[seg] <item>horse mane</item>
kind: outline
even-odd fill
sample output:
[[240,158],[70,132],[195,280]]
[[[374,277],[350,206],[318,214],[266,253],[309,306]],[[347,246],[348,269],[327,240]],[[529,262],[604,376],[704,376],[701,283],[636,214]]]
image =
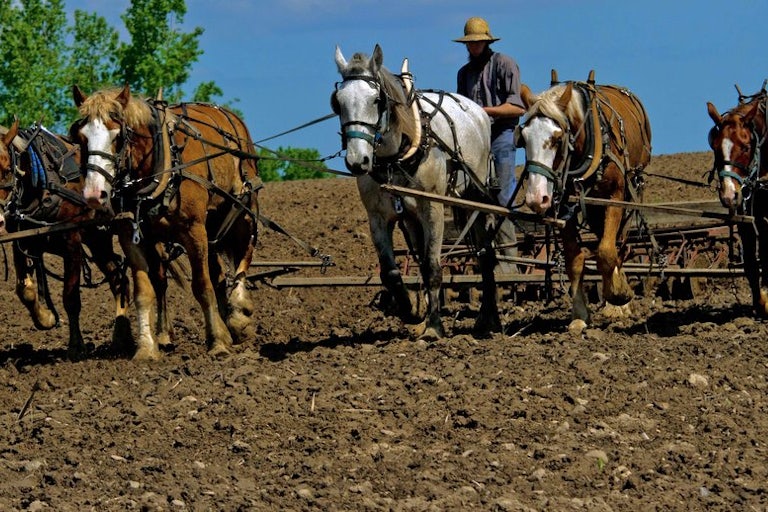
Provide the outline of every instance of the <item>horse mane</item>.
[[[377,77],[382,90],[390,101],[391,113],[390,122],[394,128],[399,128],[401,132],[413,141],[417,133],[417,122],[412,113],[411,108],[408,104],[402,82],[399,77],[390,72],[386,67],[382,66]],[[344,76],[365,75],[370,75],[369,57],[365,54],[358,51],[350,59]]]
[[403,134],[413,141],[417,134],[417,128],[416,123],[421,121],[415,119],[412,110],[408,104],[402,82],[399,78],[383,67],[379,74],[379,79],[382,88],[391,102],[391,114],[390,121],[395,128],[399,128]]
[[560,126],[566,126],[574,124],[581,124],[584,119],[584,107],[581,94],[575,90],[564,112],[557,103],[565,90],[566,84],[558,84],[546,90],[537,96],[534,102],[527,111],[526,116],[529,118],[539,115],[550,118],[557,122]]
[[80,115],[85,118],[109,119],[110,118],[123,119],[127,126],[134,129],[149,124],[152,118],[152,113],[149,105],[145,99],[139,96],[131,95],[128,103],[124,109],[117,99],[123,88],[109,88],[95,92],[85,99],[78,109]]

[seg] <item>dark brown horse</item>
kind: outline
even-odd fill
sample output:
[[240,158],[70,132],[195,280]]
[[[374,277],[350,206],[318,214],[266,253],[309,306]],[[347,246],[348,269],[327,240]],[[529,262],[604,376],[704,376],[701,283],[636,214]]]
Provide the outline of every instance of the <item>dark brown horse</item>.
[[7,231],[38,230],[41,234],[13,240],[13,258],[17,281],[16,286],[17,294],[30,313],[36,328],[51,329],[60,321],[50,298],[43,258],[44,253],[59,254],[63,260],[63,303],[69,325],[68,356],[72,359],[83,357],[85,350],[80,324],[81,303],[80,298],[81,274],[85,257],[82,242],[86,243],[91,251],[94,262],[107,278],[116,301],[116,321],[112,342],[119,347],[127,344],[130,333],[127,329],[127,282],[120,257],[113,252],[112,236],[109,231],[95,225],[57,232],[54,228],[90,221],[94,213],[86,204],[82,196],[83,184],[79,147],[70,143],[40,127],[19,130],[17,121],[10,129],[0,128],[0,180],[4,185],[0,191],[0,198],[4,206],[4,220]]
[[[630,214],[622,205],[597,205],[582,201],[583,207],[569,207],[569,196],[634,202],[640,198],[641,171],[649,164],[651,155],[651,129],[645,110],[638,98],[625,88],[608,85],[595,85],[592,72],[588,81],[558,84],[553,71],[553,86],[536,97],[527,87],[523,87],[523,99],[527,109],[526,120],[521,130],[526,152],[525,173],[527,177],[526,204],[540,215],[550,211],[565,220],[562,236],[566,269],[570,282],[570,294],[573,302],[571,330],[579,333],[589,321],[590,317],[583,285],[585,259],[594,256],[602,278],[603,296],[608,303],[617,306],[627,305],[634,294],[622,269],[623,260],[618,251],[617,242],[627,224]],[[597,249],[593,251],[581,243],[580,232],[584,228],[592,229],[598,239]]]
[[708,112],[715,125],[709,135],[709,143],[714,152],[714,172],[718,177],[720,202],[732,212],[754,216],[754,223],[744,223],[737,225],[742,244],[745,273],[750,286],[755,311],[758,316],[768,317],[768,219],[768,193],[766,188],[768,171],[768,95],[764,85],[759,93],[749,96],[739,95],[739,105],[721,115],[711,102],[707,103]]
[[[233,340],[241,342],[254,337],[255,327],[252,323],[253,305],[245,280],[255,245],[258,212],[257,193],[260,186],[253,143],[244,122],[230,110],[210,104],[184,103],[169,107],[162,103],[132,96],[129,88],[102,90],[87,97],[75,86],[72,94],[82,117],[72,125],[71,136],[80,142],[88,158],[84,195],[90,205],[116,215],[114,225],[132,271],[138,324],[136,360],[159,358],[159,345],[170,344],[171,336],[166,306],[168,256],[182,247],[191,262],[192,290],[203,311],[206,340],[210,354],[216,356],[230,353]],[[151,326],[152,305],[156,307],[155,326]]]

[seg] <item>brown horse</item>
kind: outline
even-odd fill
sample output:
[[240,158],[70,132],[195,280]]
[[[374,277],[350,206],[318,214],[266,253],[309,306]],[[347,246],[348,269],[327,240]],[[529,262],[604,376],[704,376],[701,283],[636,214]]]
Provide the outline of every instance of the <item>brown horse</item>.
[[[634,294],[621,267],[623,262],[617,247],[617,240],[622,234],[630,215],[622,205],[595,205],[581,200],[582,207],[569,207],[569,196],[624,201],[631,201],[640,199],[641,171],[649,164],[651,153],[651,129],[645,110],[638,98],[625,88],[609,85],[595,85],[593,71],[587,81],[558,84],[553,70],[553,86],[536,97],[525,85],[521,94],[527,110],[526,120],[520,131],[526,152],[525,176],[527,174],[526,205],[539,214],[551,211],[565,221],[562,236],[566,268],[570,282],[570,294],[573,302],[571,330],[579,333],[589,321],[590,317],[583,285],[585,259],[594,256],[602,279],[603,296],[609,304],[620,306],[628,304]],[[582,228],[590,228],[598,238],[598,248],[594,252],[581,243],[580,232]]]
[[719,196],[721,203],[733,213],[737,212],[754,216],[754,223],[744,223],[737,225],[742,244],[745,273],[750,286],[755,311],[758,316],[768,317],[768,213],[768,194],[766,190],[766,177],[768,171],[768,97],[764,84],[760,92],[750,96],[739,95],[739,105],[721,115],[711,102],[707,103],[708,112],[715,125],[709,135],[709,143],[714,152],[714,163],[713,174],[717,173],[719,185]]
[[[84,196],[90,205],[116,215],[114,225],[132,271],[138,322],[136,359],[155,359],[159,357],[159,346],[171,344],[171,336],[166,306],[168,256],[183,247],[191,264],[192,290],[203,311],[207,346],[212,356],[229,354],[233,341],[241,342],[254,337],[255,329],[251,321],[254,306],[246,286],[245,276],[251,262],[256,236],[258,210],[257,193],[260,186],[253,143],[244,122],[230,110],[210,104],[184,103],[173,106],[132,96],[129,87],[98,91],[87,98],[76,85],[72,95],[82,117],[71,127],[71,136],[81,144],[88,157]],[[151,308],[156,305],[155,327],[151,328]]]
[[127,324],[127,282],[120,257],[113,252],[112,234],[96,225],[49,234],[43,233],[66,223],[77,224],[90,219],[94,214],[82,197],[83,183],[79,147],[72,144],[40,127],[19,130],[17,120],[10,129],[0,128],[0,180],[4,185],[0,191],[0,199],[5,209],[4,222],[8,232],[39,229],[42,233],[29,238],[23,237],[13,241],[13,258],[17,281],[16,286],[17,294],[30,313],[36,328],[51,329],[60,321],[50,298],[43,258],[44,253],[59,254],[63,261],[63,303],[69,325],[68,357],[72,359],[79,359],[85,354],[85,348],[80,327],[80,278],[85,258],[82,243],[86,243],[91,251],[94,262],[106,277],[116,301],[116,319],[112,343],[119,347],[126,344],[130,333],[124,328]]

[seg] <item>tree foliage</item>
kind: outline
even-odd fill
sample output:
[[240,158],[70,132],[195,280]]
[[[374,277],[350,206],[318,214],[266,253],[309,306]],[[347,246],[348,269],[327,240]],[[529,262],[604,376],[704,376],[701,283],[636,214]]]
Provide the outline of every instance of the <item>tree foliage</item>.
[[264,148],[260,149],[259,171],[262,180],[267,181],[312,179],[329,177],[332,175],[323,171],[327,168],[324,163],[319,161],[320,155],[316,149],[285,147],[281,146],[275,151]]
[[71,102],[67,87],[68,69],[61,66],[61,58],[67,50],[64,42],[68,32],[63,0],[18,0],[18,2],[0,2],[0,106],[4,123],[9,124],[15,115],[27,123],[42,120],[49,125],[56,125],[65,121],[70,113],[68,106]]
[[122,82],[130,85],[132,89],[140,91],[148,95],[154,95],[158,89],[163,88],[165,98],[171,101],[179,101],[183,95],[182,87],[189,78],[192,65],[203,52],[199,47],[199,38],[203,32],[202,27],[196,27],[188,34],[172,27],[182,24],[186,9],[185,0],[132,0],[131,5],[121,17],[130,36],[130,41],[121,44],[117,51]]
[[[64,0],[0,0],[0,124],[9,125],[16,116],[24,127],[39,121],[55,131],[64,132],[76,115],[71,95],[71,87],[76,84],[87,93],[105,87],[128,85],[137,93],[153,97],[161,87],[164,99],[176,103],[186,98],[193,101],[214,102],[215,97],[224,97],[222,89],[213,81],[200,83],[190,95],[186,90],[193,66],[203,53],[199,40],[204,30],[198,26],[188,31],[181,30],[187,10],[186,0],[132,0],[121,17],[125,31],[120,31],[95,12],[75,10],[72,20],[68,22]],[[319,158],[316,149],[280,148],[280,152],[293,161],[264,159],[262,166],[272,179],[303,179],[322,176],[322,164],[307,162]],[[244,118],[242,113],[232,106],[236,99],[223,103]],[[121,40],[120,33],[128,34],[125,40]]]

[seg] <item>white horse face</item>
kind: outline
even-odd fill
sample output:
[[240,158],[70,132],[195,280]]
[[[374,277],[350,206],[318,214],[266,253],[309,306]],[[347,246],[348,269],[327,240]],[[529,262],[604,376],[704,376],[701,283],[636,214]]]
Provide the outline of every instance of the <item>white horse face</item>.
[[[555,160],[563,138],[565,134],[556,122],[546,117],[538,116],[530,119],[523,127],[521,132],[525,142],[526,160],[530,168],[536,168],[530,166],[531,162],[549,169],[553,169]],[[553,198],[554,184],[552,180],[541,174],[529,171],[525,200],[527,206],[540,215],[544,214],[553,204]]]
[[[83,193],[87,202],[103,207],[108,203],[112,187],[104,174],[115,177],[115,158],[110,158],[106,155],[114,155],[115,140],[120,132],[119,126],[109,126],[100,119],[89,119],[78,131],[78,135],[87,148],[89,170],[86,174]],[[96,168],[101,169],[102,173],[95,171]]]
[[375,144],[377,135],[377,130],[380,120],[380,93],[378,87],[366,80],[348,80],[343,83],[335,93],[339,109],[339,115],[344,137],[346,141],[346,152],[345,163],[350,172],[357,175],[366,174],[373,169]]
[[[732,209],[738,208],[742,204],[741,183],[733,176],[738,176],[738,170],[731,163],[725,163],[723,167],[720,180],[719,197],[722,205],[727,208]],[[720,150],[724,162],[731,162],[733,157],[734,143],[730,138],[723,137],[719,145],[715,150]]]

